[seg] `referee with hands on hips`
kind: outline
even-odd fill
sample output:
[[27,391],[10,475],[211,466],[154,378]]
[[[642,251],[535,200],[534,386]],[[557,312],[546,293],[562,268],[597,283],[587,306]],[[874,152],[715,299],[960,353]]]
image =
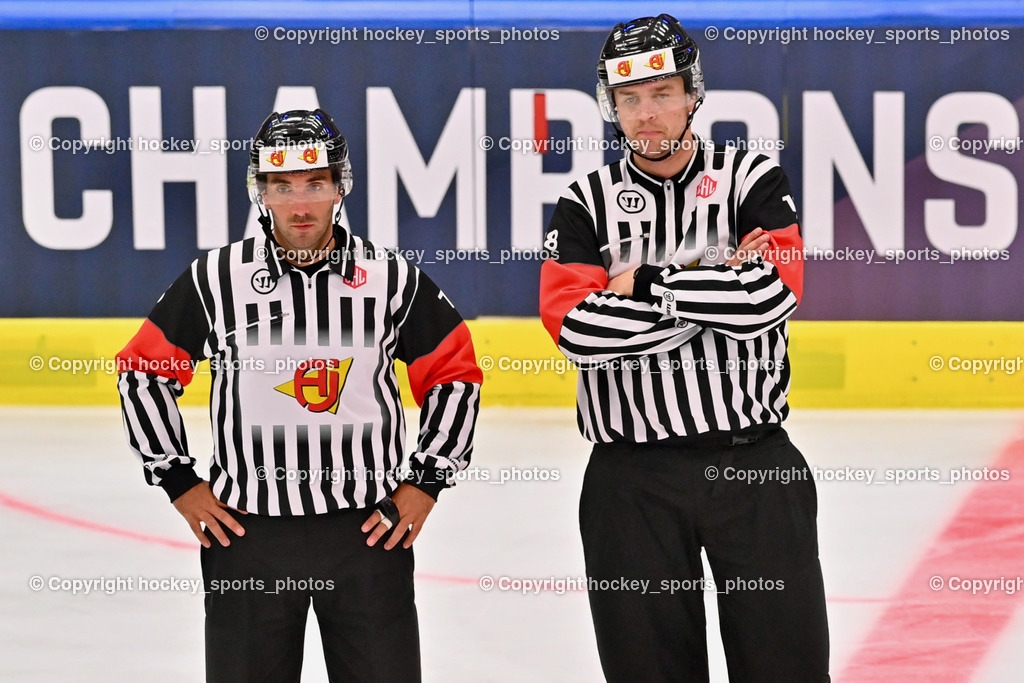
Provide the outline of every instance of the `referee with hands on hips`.
[[[392,251],[378,249],[339,224],[342,203],[353,187],[347,144],[330,115],[319,109],[270,114],[255,137],[248,174],[250,198],[259,208],[265,235],[230,244],[198,258],[164,293],[136,335],[120,353],[119,388],[126,434],[150,484],[161,485],[202,544],[201,559],[205,585],[207,681],[299,681],[309,605],[317,614],[330,681],[419,681],[419,638],[413,586],[413,544],[440,493],[470,461],[481,380],[468,328],[448,299],[426,275]],[[212,379],[210,412],[215,442],[208,483],[196,474],[177,401],[201,359],[210,359]],[[395,359],[407,362],[410,385],[421,412],[418,442],[405,471],[400,469],[405,449],[405,423],[394,368]]]

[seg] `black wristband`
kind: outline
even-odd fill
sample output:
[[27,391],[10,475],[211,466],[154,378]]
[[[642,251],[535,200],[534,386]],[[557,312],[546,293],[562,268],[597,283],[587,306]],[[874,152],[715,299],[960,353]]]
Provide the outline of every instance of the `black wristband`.
[[662,269],[658,266],[646,264],[638,267],[634,272],[634,281],[633,294],[632,298],[650,303],[655,303],[655,299],[651,293],[651,287],[654,281],[661,272]]
[[179,497],[204,480],[197,474],[192,466],[178,463],[174,465],[162,473],[159,485],[164,491],[172,503]]

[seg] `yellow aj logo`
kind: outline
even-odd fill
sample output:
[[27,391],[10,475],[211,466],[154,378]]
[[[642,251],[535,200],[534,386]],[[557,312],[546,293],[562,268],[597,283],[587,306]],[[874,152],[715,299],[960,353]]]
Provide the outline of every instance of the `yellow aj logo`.
[[305,361],[298,366],[292,380],[275,387],[275,390],[296,399],[300,406],[312,412],[330,412],[335,415],[353,358],[349,358],[341,361],[334,359],[313,359]]

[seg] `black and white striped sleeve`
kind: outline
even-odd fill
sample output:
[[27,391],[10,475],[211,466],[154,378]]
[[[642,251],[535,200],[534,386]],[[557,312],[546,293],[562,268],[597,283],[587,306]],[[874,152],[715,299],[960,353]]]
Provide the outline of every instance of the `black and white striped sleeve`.
[[788,318],[797,307],[797,298],[791,289],[784,284],[773,264],[758,257],[735,268],[722,264],[713,266],[686,268],[674,265],[663,268],[649,265],[641,266],[637,272],[633,296],[636,300],[650,303],[656,311],[683,321],[715,330],[726,336],[740,340],[753,339],[776,327]]
[[480,398],[480,382],[454,381],[445,384],[434,386],[427,394],[421,407],[420,424],[417,447],[410,457],[410,466],[414,476],[412,483],[436,499],[441,491],[454,485],[455,475],[469,465],[473,449],[473,439]]
[[417,447],[410,457],[411,483],[436,499],[441,490],[454,485],[454,476],[468,466],[472,455],[474,431],[479,407],[482,373],[478,366],[469,329],[450,301],[427,276],[416,268],[410,268],[410,285],[414,290],[408,312],[401,324],[397,357],[407,363],[410,383],[414,398],[421,408],[419,433]]
[[617,359],[659,353],[677,348],[700,332],[699,325],[667,315],[648,302],[636,300],[607,291],[608,275],[594,227],[593,216],[568,193],[558,201],[547,232],[547,242],[556,247],[555,254],[543,264],[541,272],[540,311],[544,325],[563,353],[582,367]]
[[118,385],[125,433],[131,449],[143,465],[145,479],[149,484],[161,486],[172,501],[201,481],[194,469],[195,459],[189,454],[184,425],[177,402],[193,375],[195,362],[201,359],[203,346],[209,330],[207,318],[193,279],[194,263],[162,296],[136,334],[117,357],[119,370]]

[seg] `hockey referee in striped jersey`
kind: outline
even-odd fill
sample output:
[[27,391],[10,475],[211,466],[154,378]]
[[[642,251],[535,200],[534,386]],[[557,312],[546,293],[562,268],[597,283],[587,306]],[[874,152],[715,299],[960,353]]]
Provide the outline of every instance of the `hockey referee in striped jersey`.
[[[788,412],[787,318],[795,311],[802,291],[802,244],[789,183],[781,169],[766,156],[714,145],[694,135],[689,127],[705,93],[698,48],[675,18],[664,14],[617,25],[606,40],[598,64],[598,103],[628,149],[623,159],[572,183],[556,204],[544,247],[557,253],[541,267],[541,319],[561,350],[580,367],[577,396],[579,425],[583,436],[594,443],[581,494],[580,522],[587,572],[591,580],[646,579],[646,592],[592,590],[589,596],[602,666],[608,681],[708,681],[704,590],[716,590],[730,681],[790,683],[829,681],[827,619],[817,544],[815,486],[806,463],[781,426]],[[714,577],[703,577],[701,548],[708,558]]]
[[[161,486],[202,544],[201,561],[206,590],[206,664],[208,681],[299,681],[309,604],[316,612],[331,681],[419,681],[419,638],[414,596],[412,546],[439,494],[470,461],[482,379],[466,324],[439,288],[413,264],[354,235],[337,222],[353,182],[346,141],[329,115],[319,109],[272,113],[255,136],[248,174],[250,198],[259,208],[265,236],[230,244],[197,259],[164,293],[136,335],[120,353],[119,389],[127,438],[150,483]],[[215,441],[208,483],[196,473],[176,402],[201,359],[209,359],[212,377],[210,413]],[[396,358],[406,362],[412,393],[422,409],[418,442],[404,468],[405,424],[394,367]]]

